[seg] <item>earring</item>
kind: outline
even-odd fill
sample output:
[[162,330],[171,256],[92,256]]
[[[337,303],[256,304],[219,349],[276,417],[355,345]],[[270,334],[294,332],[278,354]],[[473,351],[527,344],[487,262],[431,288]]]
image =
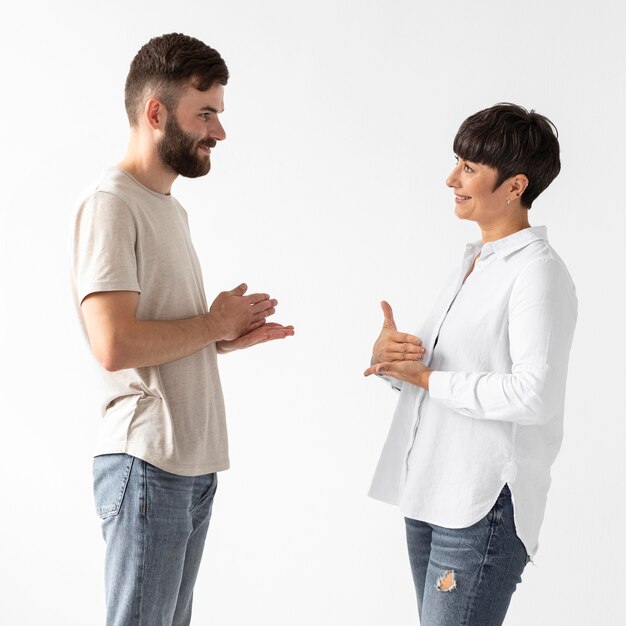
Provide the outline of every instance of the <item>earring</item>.
[[507,205],[510,205],[511,204],[511,200],[509,198],[507,201]]

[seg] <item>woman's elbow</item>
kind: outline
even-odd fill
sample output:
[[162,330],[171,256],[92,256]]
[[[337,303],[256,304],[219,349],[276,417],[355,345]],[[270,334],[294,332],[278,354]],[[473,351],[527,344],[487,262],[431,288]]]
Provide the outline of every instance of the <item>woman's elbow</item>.
[[561,400],[555,393],[547,393],[543,389],[542,392],[531,392],[524,402],[520,417],[519,423],[523,425],[538,426],[542,426],[548,423],[559,413],[562,406]]

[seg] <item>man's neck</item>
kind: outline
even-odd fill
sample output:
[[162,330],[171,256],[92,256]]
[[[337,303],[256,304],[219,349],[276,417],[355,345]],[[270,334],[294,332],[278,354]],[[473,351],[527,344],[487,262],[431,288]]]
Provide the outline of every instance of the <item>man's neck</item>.
[[147,188],[163,195],[169,195],[174,181],[177,177],[176,173],[163,165],[155,146],[142,142],[140,136],[132,136],[125,156],[117,166],[129,174]]

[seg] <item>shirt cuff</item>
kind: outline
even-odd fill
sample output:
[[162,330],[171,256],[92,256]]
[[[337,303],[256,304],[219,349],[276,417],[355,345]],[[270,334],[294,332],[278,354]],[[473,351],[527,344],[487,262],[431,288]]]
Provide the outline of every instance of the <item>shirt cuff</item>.
[[429,390],[430,399],[442,401],[444,403],[450,403],[452,396],[452,379],[455,372],[437,371],[432,371],[430,375],[428,384]]

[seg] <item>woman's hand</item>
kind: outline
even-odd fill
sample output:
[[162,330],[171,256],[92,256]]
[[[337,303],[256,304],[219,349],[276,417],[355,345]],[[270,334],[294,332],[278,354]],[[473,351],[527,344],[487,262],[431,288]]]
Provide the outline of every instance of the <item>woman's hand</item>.
[[392,308],[386,301],[382,301],[381,306],[384,316],[384,323],[380,334],[373,347],[372,365],[400,361],[416,361],[421,360],[426,350],[422,346],[422,341],[418,337],[405,333],[398,332],[394,321]]
[[383,328],[373,347],[373,354],[370,367],[364,373],[365,377],[373,374],[384,375],[419,386],[427,389],[431,370],[420,362],[425,352],[420,338],[409,334],[398,332],[393,316],[393,311],[388,302],[382,300],[381,305],[384,316]]
[[428,386],[431,370],[421,362],[417,361],[397,361],[393,362],[385,362],[376,364],[369,367],[364,373],[365,377],[373,374],[384,375],[406,382],[428,389]]

